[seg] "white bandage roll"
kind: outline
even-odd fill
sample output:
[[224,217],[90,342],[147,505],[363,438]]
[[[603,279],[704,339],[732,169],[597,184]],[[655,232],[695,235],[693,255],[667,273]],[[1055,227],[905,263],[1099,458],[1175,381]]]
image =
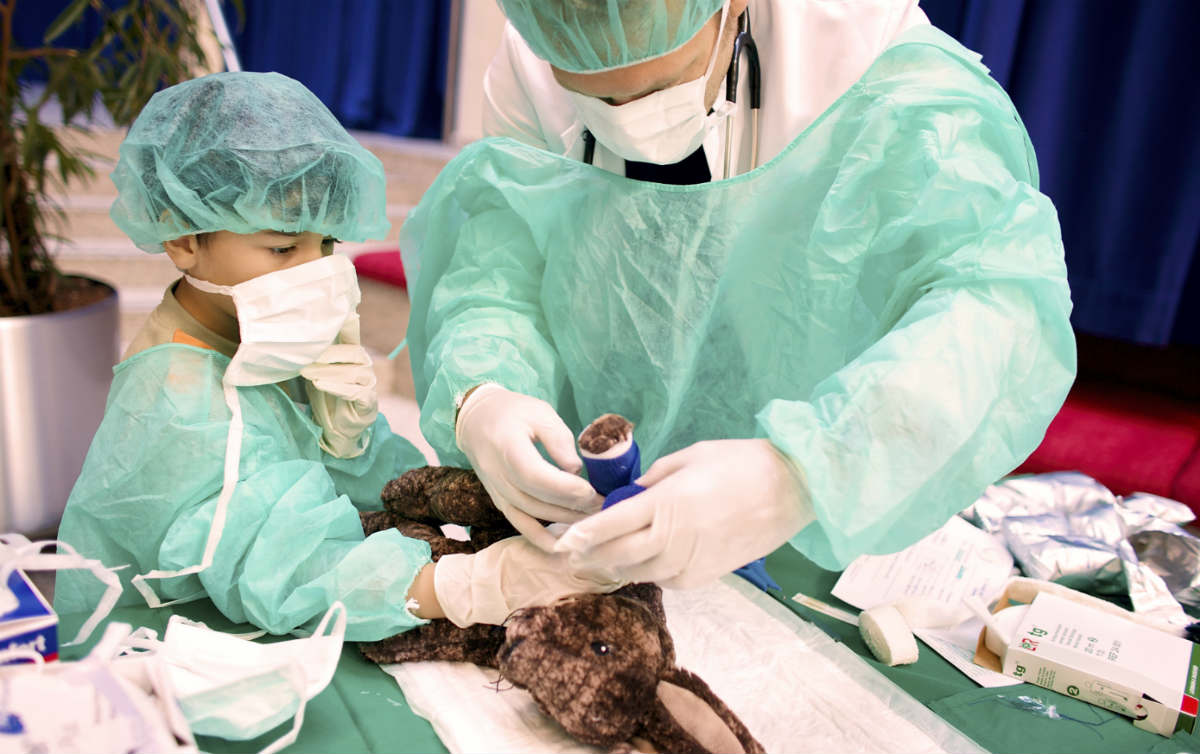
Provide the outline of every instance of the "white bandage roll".
[[859,626],[861,635],[870,650],[878,660],[890,666],[915,663],[918,658],[918,647],[914,636],[903,616],[894,605],[882,605],[861,612],[859,616]]
[[1030,607],[1029,605],[1012,605],[995,613],[985,629],[985,646],[1002,660],[1004,659],[1008,646],[1012,643],[1012,639]]

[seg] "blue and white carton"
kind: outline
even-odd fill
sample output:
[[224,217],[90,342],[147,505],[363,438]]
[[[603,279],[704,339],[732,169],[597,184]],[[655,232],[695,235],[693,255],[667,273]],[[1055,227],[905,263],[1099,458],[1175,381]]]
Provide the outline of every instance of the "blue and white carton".
[[[47,661],[57,660],[59,651],[58,638],[58,620],[49,603],[21,570],[12,570],[6,586],[17,599],[17,607],[0,615],[0,651],[15,649],[33,649]],[[28,660],[20,659],[11,662],[28,662]]]

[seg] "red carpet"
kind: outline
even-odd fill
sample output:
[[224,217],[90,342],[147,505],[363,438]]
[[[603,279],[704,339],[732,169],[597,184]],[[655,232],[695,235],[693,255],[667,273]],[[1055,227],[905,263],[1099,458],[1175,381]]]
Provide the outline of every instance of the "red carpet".
[[406,278],[399,249],[392,250],[360,253],[352,259],[359,276],[396,286],[402,288],[406,288]]
[[1080,471],[1098,480],[1117,494],[1126,495],[1136,491],[1152,493],[1184,502],[1200,514],[1200,412],[1194,404],[1119,384],[1078,383],[1072,391],[1065,405],[1052,422],[1043,442],[1019,470],[1032,473],[1066,470]]
[[1017,471],[1033,473],[1070,470],[1086,473],[1121,495],[1142,491],[1168,497],[1187,504],[1200,516],[1200,356],[1192,347],[1155,348],[1078,335],[1080,375],[1065,404],[1051,424],[1042,444]]

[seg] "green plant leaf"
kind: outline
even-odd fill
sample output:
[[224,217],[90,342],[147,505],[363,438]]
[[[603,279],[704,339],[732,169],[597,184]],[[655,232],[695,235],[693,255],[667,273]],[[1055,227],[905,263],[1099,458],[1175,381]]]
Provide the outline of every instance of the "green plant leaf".
[[76,0],[63,10],[47,29],[44,38],[45,43],[49,43],[63,34],[67,29],[75,24],[89,4],[89,0]]

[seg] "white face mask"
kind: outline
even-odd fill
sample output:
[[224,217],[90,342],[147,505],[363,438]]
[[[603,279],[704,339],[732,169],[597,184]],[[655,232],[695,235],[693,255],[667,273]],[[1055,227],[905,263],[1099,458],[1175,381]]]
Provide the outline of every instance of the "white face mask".
[[135,655],[163,671],[173,699],[193,733],[220,737],[229,740],[247,740],[263,734],[290,718],[294,719],[290,730],[259,753],[274,753],[294,742],[303,723],[305,705],[330,683],[341,655],[347,618],[345,605],[336,601],[323,617],[311,637],[264,644],[247,641],[248,635],[237,635],[216,631],[177,615],[171,617],[161,642],[151,629],[140,629],[122,642],[126,650],[151,650]]
[[202,291],[232,296],[236,308],[240,335],[240,344],[225,374],[225,383],[248,386],[280,382],[297,376],[302,368],[312,364],[327,347],[333,344],[339,331],[355,312],[361,297],[353,264],[346,256],[332,255],[317,260],[256,277],[234,286],[221,286],[184,274],[189,284]]
[[223,377],[224,398],[232,414],[227,438],[223,482],[200,563],[177,570],[156,570],[134,576],[131,582],[151,608],[195,600],[206,596],[202,589],[170,602],[163,602],[146,581],[201,573],[210,566],[225,524],[229,500],[238,481],[243,427],[242,411],[237,387],[271,384],[296,377],[334,343],[343,326],[354,316],[361,297],[353,264],[346,256],[334,255],[263,275],[233,286],[221,286],[185,275],[185,279],[198,290],[232,296],[236,308],[241,342]]
[[311,637],[266,644],[260,644],[171,617],[158,654],[165,663],[181,708],[194,733],[234,740],[247,740],[265,733],[289,718],[295,719],[292,731],[263,751],[274,751],[294,741],[302,723],[304,705],[329,684],[340,658],[346,625],[346,609],[341,603],[335,603],[328,611]]
[[706,89],[718,57],[720,39],[729,9],[729,0],[722,7],[717,38],[706,71],[700,78],[657,91],[619,106],[610,105],[597,98],[566,90],[583,122],[600,143],[624,159],[665,165],[679,162],[695,151],[702,143],[707,133],[721,121],[732,106],[726,101],[710,114],[706,105]]

